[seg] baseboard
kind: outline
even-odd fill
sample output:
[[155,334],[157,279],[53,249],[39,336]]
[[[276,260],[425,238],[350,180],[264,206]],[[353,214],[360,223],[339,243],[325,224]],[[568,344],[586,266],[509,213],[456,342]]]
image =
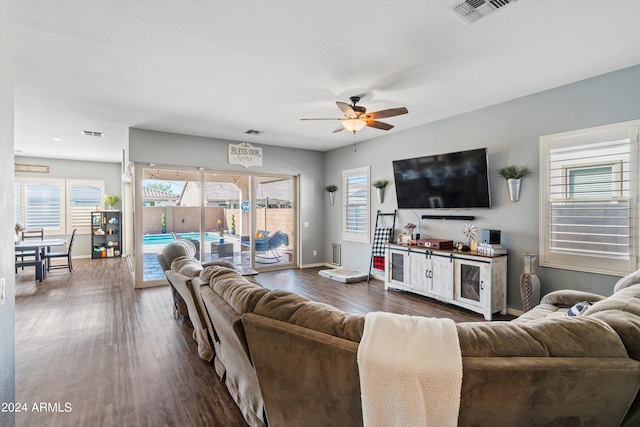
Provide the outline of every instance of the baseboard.
[[325,263],[314,263],[312,264],[305,264],[300,266],[301,269],[312,268],[323,267],[332,265]]

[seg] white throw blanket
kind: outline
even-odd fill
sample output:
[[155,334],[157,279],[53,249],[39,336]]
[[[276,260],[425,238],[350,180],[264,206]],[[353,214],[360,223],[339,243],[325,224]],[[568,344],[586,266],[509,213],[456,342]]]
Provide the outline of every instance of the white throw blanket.
[[457,425],[462,379],[462,361],[457,331],[453,320],[418,317],[379,312],[366,314],[363,336],[358,349],[357,359],[359,368],[364,425],[368,427],[425,426],[443,427]]

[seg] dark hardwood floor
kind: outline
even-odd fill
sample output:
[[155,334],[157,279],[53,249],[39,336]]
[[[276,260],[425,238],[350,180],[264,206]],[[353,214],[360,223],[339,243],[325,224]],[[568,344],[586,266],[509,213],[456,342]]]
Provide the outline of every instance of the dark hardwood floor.
[[[242,416],[210,364],[198,358],[189,319],[175,320],[172,315],[169,287],[134,290],[124,258],[98,260],[74,260],[74,271],[61,270],[50,272],[43,283],[34,282],[33,269],[27,269],[16,276],[16,402],[26,403],[27,411],[16,414],[16,426],[46,425],[51,426],[87,425],[96,426],[245,426]],[[483,321],[480,315],[414,295],[398,292],[386,292],[381,281],[342,284],[317,276],[318,268],[261,273],[255,280],[270,289],[285,289],[350,312],[363,314],[370,311],[384,311],[433,317],[448,317],[458,321]]]

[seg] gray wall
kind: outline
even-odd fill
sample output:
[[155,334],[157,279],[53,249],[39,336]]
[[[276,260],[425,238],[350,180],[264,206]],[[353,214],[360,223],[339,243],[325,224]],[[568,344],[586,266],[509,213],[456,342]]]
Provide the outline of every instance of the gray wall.
[[[314,151],[264,145],[251,141],[252,145],[263,147],[263,166],[246,168],[242,166],[228,163],[228,145],[239,141],[233,141],[153,131],[131,128],[129,132],[128,158],[131,162],[152,163],[163,165],[202,167],[223,171],[247,172],[256,174],[267,173],[290,175],[300,175],[300,201],[301,265],[312,265],[324,262],[325,257],[323,251],[324,242],[323,197],[324,174],[322,153]],[[306,222],[310,227],[303,227]],[[317,254],[313,255],[315,249]]]
[[[5,298],[0,300],[0,402],[15,402],[15,287],[13,238],[14,234],[14,226],[13,209],[0,209],[0,251],[2,255],[0,259],[0,278],[4,278],[6,282]],[[13,159],[14,143],[13,58],[12,37],[11,2],[0,1],[0,156],[0,206],[13,206]],[[0,426],[15,426],[14,414],[9,412],[0,412]]]
[[[105,181],[105,194],[116,194],[122,198],[122,178],[121,163],[95,162],[31,157],[15,156],[15,163],[46,165],[49,166],[49,173],[45,174],[41,173],[32,173],[16,172],[15,176],[19,178],[41,178],[64,179],[92,179]],[[73,253],[74,257],[91,256],[91,244],[90,235],[84,234],[85,235],[77,234],[74,242]],[[122,200],[116,205],[115,209],[121,209]],[[123,227],[128,226],[123,223]]]
[[[389,179],[384,202],[381,206],[372,194],[372,219],[378,209],[391,213],[397,206],[393,179],[392,160],[484,147],[488,147],[492,201],[492,209],[480,209],[459,211],[400,210],[396,229],[409,222],[418,223],[418,216],[425,214],[476,215],[474,223],[480,229],[502,229],[502,243],[509,249],[508,270],[508,306],[520,309],[519,280],[521,269],[519,254],[523,252],[537,253],[539,206],[538,195],[539,137],[543,135],[631,120],[640,118],[640,65],[542,92],[407,130],[383,136],[358,144],[357,151],[351,146],[327,152],[325,156],[325,184],[336,184],[340,187],[342,169],[371,165],[371,180]],[[580,289],[610,295],[618,277],[547,268],[538,268],[543,294],[562,288]],[[325,255],[329,262],[331,243],[342,243],[342,266],[368,271],[369,257],[370,245],[341,241],[341,208],[339,204],[332,206],[325,200]],[[511,163],[529,165],[537,173],[523,180],[520,202],[509,202],[505,180],[496,175],[496,169]],[[421,233],[432,237],[465,241],[462,229],[466,221],[421,220]],[[369,128],[366,132],[380,132]]]

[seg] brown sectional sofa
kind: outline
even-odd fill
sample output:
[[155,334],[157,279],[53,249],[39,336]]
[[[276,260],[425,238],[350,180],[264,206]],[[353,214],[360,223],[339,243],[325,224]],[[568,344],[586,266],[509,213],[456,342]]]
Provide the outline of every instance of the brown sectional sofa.
[[[640,276],[634,284],[618,288],[612,297],[569,291],[554,292],[545,297],[539,306],[512,322],[483,322],[456,324],[462,354],[463,376],[458,425],[497,425],[504,426],[539,425],[640,426]],[[201,270],[196,278],[172,273],[172,280],[190,281],[190,289],[198,300],[214,354],[213,362],[250,426],[293,426],[362,426],[362,420],[357,352],[364,328],[365,316],[350,314],[286,291],[271,291],[247,280],[229,268],[210,266]],[[595,303],[578,317],[565,317],[560,314],[577,302],[586,300]]]

